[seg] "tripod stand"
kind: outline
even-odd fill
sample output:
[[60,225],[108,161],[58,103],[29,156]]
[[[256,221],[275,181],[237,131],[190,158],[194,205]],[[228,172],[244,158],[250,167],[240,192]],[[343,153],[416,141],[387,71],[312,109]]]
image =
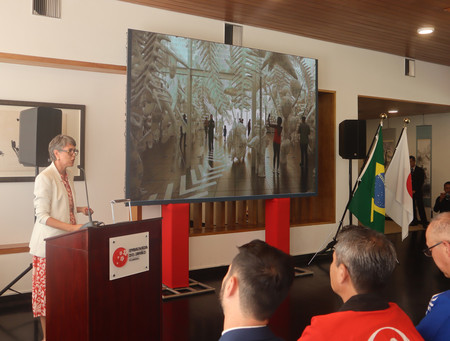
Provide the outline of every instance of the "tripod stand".
[[[333,239],[329,242],[327,246],[321,250],[317,251],[308,263],[309,266],[317,255],[324,253],[332,249],[337,242],[337,237],[342,227],[344,219],[352,199],[360,181],[359,176],[352,189],[351,187],[352,179],[352,159],[349,159],[349,186],[350,190],[349,191],[350,195],[345,208],[337,230]],[[371,144],[369,149],[369,153],[366,156],[360,172],[360,177],[362,173],[363,173],[372,153],[373,148],[380,130],[382,129],[382,121],[379,125]],[[352,224],[352,217],[350,214],[350,224]],[[382,120],[384,119],[382,116]]]
[[18,294],[20,294],[21,293],[17,291],[13,289],[12,290],[12,286],[28,273],[32,268],[32,264],[30,264],[27,268],[12,281],[4,288],[0,291],[0,296],[2,296],[6,291],[10,290]]
[[[32,264],[30,264],[23,272],[19,274],[16,278],[3,288],[0,292],[0,296],[2,296],[6,291],[10,290],[18,294],[20,294],[21,293],[11,288],[16,283],[29,272],[32,268]],[[37,165],[35,168],[35,179],[39,172],[39,168]],[[13,145],[13,150],[15,147],[15,142],[13,141],[11,141]],[[17,149],[17,151],[16,154],[18,151]]]

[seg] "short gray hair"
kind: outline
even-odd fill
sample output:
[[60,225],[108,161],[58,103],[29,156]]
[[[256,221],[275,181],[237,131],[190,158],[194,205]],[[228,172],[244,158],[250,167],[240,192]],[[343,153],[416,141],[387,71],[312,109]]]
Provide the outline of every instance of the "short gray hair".
[[351,225],[343,228],[337,238],[337,243],[335,247],[336,265],[344,264],[347,268],[353,284],[358,294],[378,291],[386,285],[396,265],[397,259],[395,248],[385,235],[370,229],[360,226]]
[[60,134],[56,136],[50,141],[48,149],[50,158],[53,161],[57,160],[54,154],[54,150],[62,150],[66,145],[70,144],[74,146],[76,146],[76,142],[75,141],[72,137],[65,135]]

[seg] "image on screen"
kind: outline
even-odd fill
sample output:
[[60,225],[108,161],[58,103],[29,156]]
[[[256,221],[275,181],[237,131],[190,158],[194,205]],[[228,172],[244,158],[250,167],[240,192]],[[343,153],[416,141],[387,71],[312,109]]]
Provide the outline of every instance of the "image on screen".
[[136,205],[207,201],[242,200],[317,195],[317,114],[317,60],[310,58],[144,31],[129,30],[128,35],[126,149],[126,196]]

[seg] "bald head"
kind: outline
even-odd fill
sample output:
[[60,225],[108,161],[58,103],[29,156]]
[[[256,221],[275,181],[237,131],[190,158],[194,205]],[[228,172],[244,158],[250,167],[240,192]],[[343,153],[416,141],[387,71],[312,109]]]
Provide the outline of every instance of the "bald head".
[[431,255],[436,265],[443,273],[447,278],[450,278],[450,212],[446,212],[440,214],[433,219],[429,225],[426,232],[426,243],[428,248],[431,248]]
[[433,219],[429,225],[427,230],[427,234],[438,235],[450,241],[450,212],[445,212],[438,215]]

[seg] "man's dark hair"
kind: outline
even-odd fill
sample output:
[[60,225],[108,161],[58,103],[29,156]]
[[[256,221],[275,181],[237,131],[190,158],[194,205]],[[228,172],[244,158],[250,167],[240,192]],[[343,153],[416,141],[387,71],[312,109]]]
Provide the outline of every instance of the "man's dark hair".
[[450,185],[450,181],[448,181],[444,183],[444,188],[446,185]]
[[294,266],[292,257],[278,249],[269,245],[261,240],[253,240],[253,241],[238,248],[239,252],[232,261],[230,269],[230,275],[235,274],[238,279],[240,293],[241,309],[247,314],[260,321],[268,319],[275,311],[287,295],[294,278]]
[[416,158],[412,155],[410,155],[409,158],[411,160],[416,161]]
[[347,268],[353,284],[358,294],[375,292],[383,288],[387,283],[396,265],[397,258],[395,249],[392,243],[387,239],[385,235],[370,229],[360,226],[350,225],[342,229],[337,238],[337,243],[335,247],[336,265],[344,264]]

